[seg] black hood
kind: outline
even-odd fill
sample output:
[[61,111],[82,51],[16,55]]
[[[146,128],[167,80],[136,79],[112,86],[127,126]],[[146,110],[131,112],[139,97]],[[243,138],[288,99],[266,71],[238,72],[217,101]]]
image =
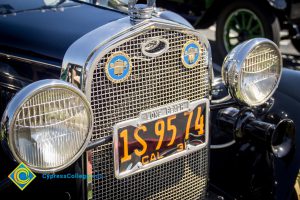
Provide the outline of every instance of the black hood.
[[[0,1],[0,52],[22,55],[26,57],[38,57],[44,60],[51,60],[55,62],[61,62],[66,51],[71,44],[82,36],[98,27],[126,16],[119,12],[104,8],[76,2],[70,2],[64,3],[54,6],[44,6],[40,7],[32,6],[32,8],[28,8],[28,3],[26,9],[14,9],[11,4],[3,4]],[[20,0],[26,2],[28,1]]]

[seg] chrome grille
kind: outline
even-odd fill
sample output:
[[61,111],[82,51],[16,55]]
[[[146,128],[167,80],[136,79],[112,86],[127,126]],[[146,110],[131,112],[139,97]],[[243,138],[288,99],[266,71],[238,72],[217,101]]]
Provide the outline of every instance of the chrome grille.
[[[94,72],[91,87],[91,105],[94,112],[94,132],[91,140],[96,140],[112,134],[112,127],[118,122],[137,117],[140,112],[146,110],[185,99],[192,101],[208,97],[209,87],[208,51],[202,43],[199,38],[194,35],[166,29],[159,29],[155,28],[143,33],[110,50],[105,56],[101,58]],[[124,179],[118,180],[114,178],[113,157],[112,143],[95,148],[92,155],[93,169],[94,174],[101,174],[105,177],[100,180],[93,180],[93,199],[203,199],[206,186],[207,176],[207,147],[196,152],[174,160]],[[133,65],[131,74],[128,80],[122,83],[116,84],[107,79],[104,69],[106,61],[111,54],[118,51],[122,51],[130,56]],[[146,40],[153,37],[160,37],[166,39],[170,42],[170,47],[169,51],[158,57],[150,59],[144,56],[141,51],[140,44]],[[187,69],[182,65],[180,57],[183,45],[189,40],[195,40],[200,42],[201,50],[201,58],[197,66],[192,69]]]

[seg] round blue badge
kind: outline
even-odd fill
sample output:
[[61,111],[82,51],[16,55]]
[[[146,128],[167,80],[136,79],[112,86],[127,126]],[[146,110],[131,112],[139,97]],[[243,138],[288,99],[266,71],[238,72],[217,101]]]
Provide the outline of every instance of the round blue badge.
[[115,52],[117,53],[113,53],[109,58],[106,64],[105,69],[106,75],[109,80],[115,83],[119,83],[125,81],[129,76],[131,72],[131,64],[130,59],[125,53],[121,52]]
[[182,57],[181,55],[182,62],[185,67],[190,68],[194,67],[198,62],[200,55],[200,44],[195,41],[189,41],[183,46],[182,53]]

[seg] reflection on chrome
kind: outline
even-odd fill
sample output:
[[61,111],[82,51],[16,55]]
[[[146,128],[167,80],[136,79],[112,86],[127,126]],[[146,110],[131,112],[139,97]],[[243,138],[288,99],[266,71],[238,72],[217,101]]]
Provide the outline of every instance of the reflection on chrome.
[[2,121],[2,126],[6,126],[5,141],[14,157],[17,161],[26,163],[33,171],[40,172],[53,172],[63,169],[73,163],[81,154],[84,151],[91,136],[93,118],[91,109],[84,95],[81,91],[70,84],[63,81],[55,80],[42,80],[31,84],[21,90],[12,100],[8,106]]
[[282,69],[282,63],[281,54],[279,51],[277,46],[271,41],[267,39],[260,38],[250,40],[243,43],[234,48],[226,58],[222,68],[222,74],[225,84],[227,85],[232,96],[236,98],[241,104],[245,104],[249,106],[257,106],[264,103],[272,96],[278,85],[280,80]]

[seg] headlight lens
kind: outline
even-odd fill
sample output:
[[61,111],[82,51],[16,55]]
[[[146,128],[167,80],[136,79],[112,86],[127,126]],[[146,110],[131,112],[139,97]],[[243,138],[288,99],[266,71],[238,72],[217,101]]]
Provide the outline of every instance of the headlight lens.
[[36,172],[51,172],[58,171],[70,165],[79,157],[86,147],[91,135],[92,123],[92,112],[90,107],[81,91],[69,84],[62,81],[54,80],[46,80],[33,83],[20,91],[8,106],[8,112],[15,110],[11,114],[7,113],[11,120],[8,127],[9,132],[8,137],[9,146],[14,156],[19,162],[23,162]]
[[258,39],[253,39],[245,42],[237,46],[227,57],[223,65],[222,72],[223,78],[231,94],[241,103],[250,106],[257,106],[262,104],[269,99],[277,88],[281,76],[282,68],[282,61],[281,54],[276,45],[271,40],[260,38]]

